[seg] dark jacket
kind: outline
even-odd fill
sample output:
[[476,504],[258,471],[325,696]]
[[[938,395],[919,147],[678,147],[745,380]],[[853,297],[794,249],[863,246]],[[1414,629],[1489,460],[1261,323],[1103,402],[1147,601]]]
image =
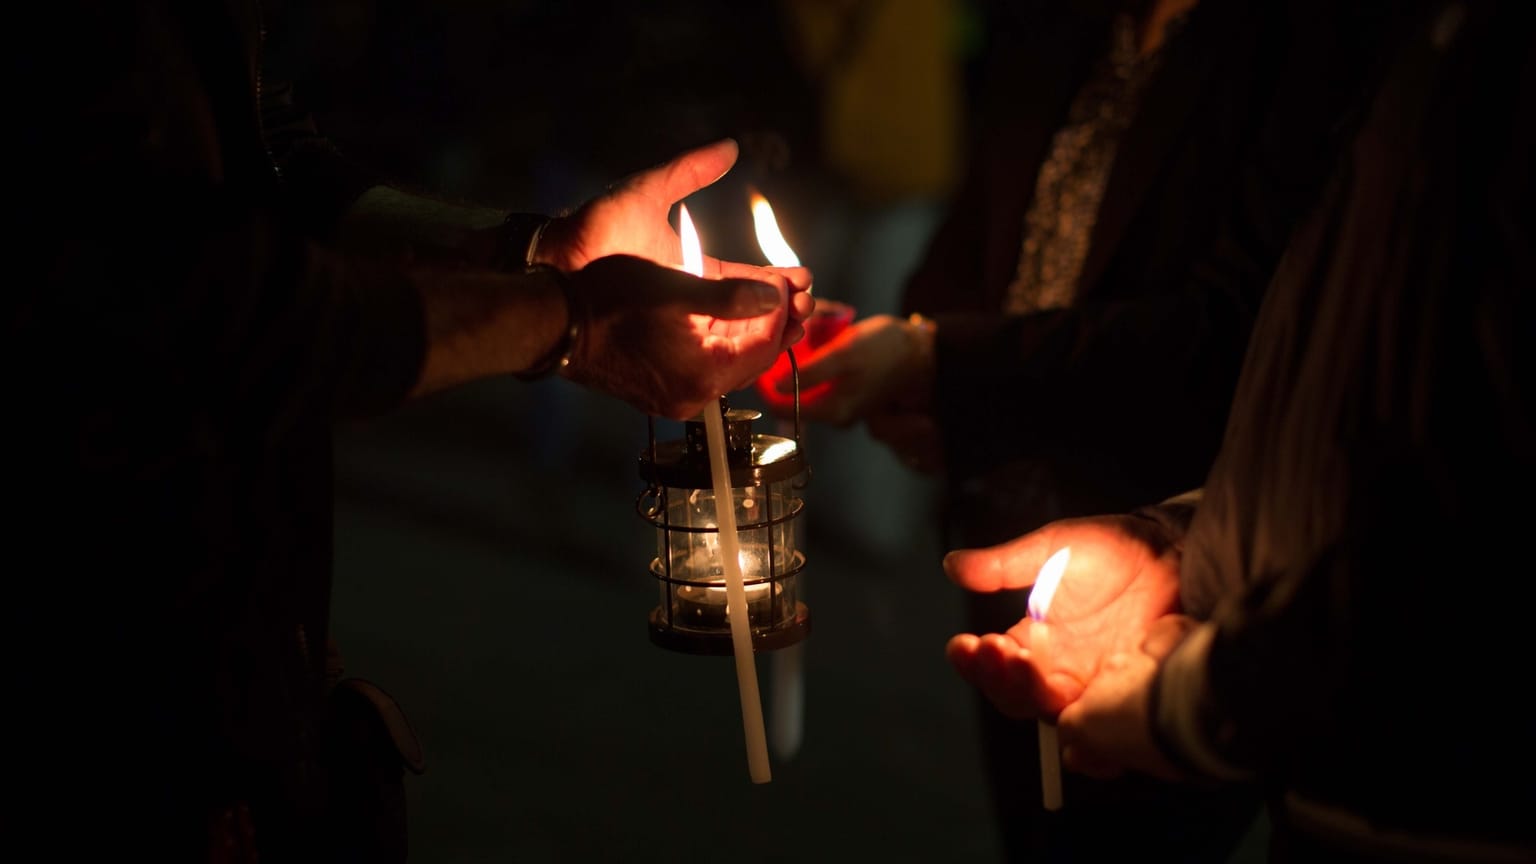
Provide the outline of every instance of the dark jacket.
[[1070,308],[1004,318],[999,311],[1018,262],[1024,220],[1041,162],[1091,64],[1104,49],[1112,3],[1001,4],[968,176],[908,288],[904,307],[939,319],[935,397],[963,544],[997,543],[1058,517],[1125,509],[1197,486],[1214,454],[1255,309],[1291,227],[1316,196],[1372,55],[1364,27],[1372,5],[1202,0],[1167,44],[1114,160],[1075,301]]
[[[1536,369],[1531,362],[1536,256],[1532,158],[1536,150],[1536,47],[1525,3],[1422,3],[1389,58],[1391,65],[1319,208],[1292,242],[1266,298],[1242,374],[1221,451],[1184,544],[1183,595],[1190,610],[1218,625],[1205,667],[1211,694],[1200,725],[1217,757],[1270,779],[1277,796],[1276,822],[1298,861],[1334,860],[1318,850],[1351,860],[1532,860],[1536,855],[1536,752],[1526,694],[1531,666],[1529,534],[1536,515],[1529,492],[1536,480]],[[1500,858],[1488,843],[1510,844]]]
[[255,2],[37,3],[21,13],[10,78],[18,87],[20,155],[8,198],[24,219],[11,236],[20,273],[6,293],[7,452],[15,462],[8,486],[21,507],[9,526],[9,552],[30,564],[5,603],[6,657],[23,658],[6,672],[7,740],[15,754],[12,782],[29,790],[7,822],[36,830],[62,853],[103,842],[164,860],[207,856],[218,814],[250,812],[265,859],[290,861],[327,805],[321,768],[331,561],[331,432],[333,420],[376,413],[403,400],[416,379],[425,344],[418,293],[396,266],[347,256],[328,245],[327,234],[368,180],[344,165],[262,72],[262,12]]

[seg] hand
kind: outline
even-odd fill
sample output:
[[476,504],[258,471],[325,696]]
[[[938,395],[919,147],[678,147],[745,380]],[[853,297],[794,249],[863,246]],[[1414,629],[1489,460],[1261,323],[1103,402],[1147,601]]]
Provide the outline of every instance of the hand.
[[[837,426],[847,426],[878,409],[897,403],[909,408],[925,407],[931,388],[932,372],[921,340],[926,337],[907,321],[887,315],[877,315],[855,322],[826,344],[812,351],[800,361],[799,378],[802,391],[828,384],[826,392],[813,400],[803,400],[802,416]],[[776,385],[781,392],[789,393],[793,383],[785,378]]]
[[[735,142],[727,139],[687,152],[669,162],[624,179],[568,216],[558,217],[546,227],[535,252],[535,261],[574,272],[599,259],[614,255],[637,256],[675,269],[682,265],[680,239],[667,219],[674,204],[718,180],[733,167],[739,152]],[[773,273],[789,283],[790,291],[784,346],[792,345],[801,335],[800,324],[813,309],[811,272],[805,268],[768,268],[705,257],[703,273],[705,277],[768,280]]]
[[961,677],[978,688],[1005,715],[1017,718],[1051,717],[1080,697],[1110,656],[1137,651],[1150,622],[1177,611],[1179,553],[1160,524],[1127,514],[1058,521],[1012,541],[985,549],[953,551],[945,557],[944,568],[953,582],[968,590],[986,592],[1031,586],[1046,559],[1064,546],[1071,549],[1069,564],[1041,623],[1025,618],[1004,634],[959,634],[949,641],[946,655]]
[[1180,779],[1180,773],[1164,756],[1151,737],[1149,716],[1150,692],[1161,663],[1196,625],[1194,620],[1181,615],[1169,615],[1152,622],[1137,651],[1110,655],[1078,699],[1060,713],[1059,730],[1065,768],[1097,777],[1110,778],[1131,770],[1170,780]]
[[565,377],[621,399],[645,412],[680,420],[690,418],[719,396],[748,385],[780,352],[788,314],[786,299],[791,289],[785,278],[756,269],[760,281],[703,279],[632,256],[609,256],[592,262],[572,275],[572,292],[584,307],[585,322]]

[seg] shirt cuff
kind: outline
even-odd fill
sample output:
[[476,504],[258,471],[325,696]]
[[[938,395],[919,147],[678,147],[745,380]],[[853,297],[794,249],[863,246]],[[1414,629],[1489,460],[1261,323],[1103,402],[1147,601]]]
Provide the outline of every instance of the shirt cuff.
[[1152,737],[1167,759],[1189,775],[1225,781],[1243,782],[1255,779],[1252,773],[1230,763],[1220,755],[1220,742],[1225,724],[1216,714],[1210,695],[1206,671],[1210,650],[1217,632],[1216,625],[1208,622],[1199,626],[1164,660],[1152,689],[1150,715]]

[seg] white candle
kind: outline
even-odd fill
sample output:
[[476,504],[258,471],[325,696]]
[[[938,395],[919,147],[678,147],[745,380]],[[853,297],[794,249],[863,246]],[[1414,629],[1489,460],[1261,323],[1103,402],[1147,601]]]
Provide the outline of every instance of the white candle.
[[[719,545],[727,595],[727,613],[731,631],[751,780],[755,783],[767,783],[772,779],[749,623],[747,598],[739,559],[740,547],[727,459],[723,417],[719,402],[715,401],[705,407],[703,411],[719,535]],[[701,277],[703,269],[702,245],[685,206],[679,205],[679,229],[684,270]]]
[[714,489],[721,556],[726,583],[728,615],[736,664],[751,780],[755,783],[769,783],[771,775],[747,609],[747,600],[739,559],[739,544],[726,453],[723,416],[719,404],[715,402],[705,408],[703,413]]
[[[1037,723],[1041,769],[1042,799],[1044,808],[1049,811],[1059,811],[1063,803],[1059,740],[1055,724],[1041,718]],[[1033,621],[1044,622],[1046,613],[1070,558],[1070,548],[1063,548],[1052,555],[1045,563],[1038,574],[1029,599],[1028,614]],[[1039,662],[1044,662],[1049,652],[1048,632],[1042,628],[1031,630],[1031,653]]]
[[[775,754],[781,759],[791,759],[797,754],[802,740],[803,714],[802,643],[796,643],[773,653],[770,658],[770,669],[772,693],[772,742]],[[754,192],[750,200],[755,232],[761,250],[772,266],[795,267],[800,265],[799,258],[783,237],[770,204],[762,194]],[[779,435],[790,437],[796,431],[785,421],[779,421]]]

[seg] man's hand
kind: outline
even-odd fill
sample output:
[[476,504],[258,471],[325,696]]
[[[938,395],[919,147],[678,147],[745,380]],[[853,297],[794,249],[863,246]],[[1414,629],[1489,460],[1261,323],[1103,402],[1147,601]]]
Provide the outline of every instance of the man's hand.
[[1068,769],[1100,778],[1114,777],[1130,770],[1170,780],[1180,779],[1180,773],[1165,758],[1150,735],[1150,691],[1161,663],[1197,624],[1183,615],[1170,615],[1152,622],[1137,651],[1111,654],[1077,700],[1060,712],[1059,725],[1064,764]]
[[791,289],[785,278],[754,267],[754,279],[703,279],[632,256],[609,256],[592,262],[572,275],[572,292],[584,309],[575,312],[586,319],[566,376],[578,383],[614,396],[648,413],[675,419],[688,419],[722,394],[748,386],[759,373],[770,366],[782,348],[788,314],[787,297]]
[[1006,715],[1017,718],[1052,717],[1081,696],[1112,656],[1138,651],[1150,623],[1177,610],[1179,553],[1161,526],[1149,520],[1127,515],[1064,520],[991,548],[950,552],[943,564],[951,580],[970,591],[987,592],[1032,586],[1043,562],[1062,547],[1071,548],[1069,564],[1041,622],[1024,619],[1004,634],[954,636],[947,645],[948,658],[962,678],[975,686]]
[[[668,220],[673,205],[724,176],[736,162],[739,147],[729,138],[688,152],[663,165],[625,178],[569,215],[556,218],[546,227],[535,252],[535,261],[575,272],[602,258],[615,255],[637,256],[673,268],[682,266],[680,239]],[[771,281],[770,274],[781,278],[790,288],[785,347],[800,338],[800,323],[812,312],[811,273],[805,268],[768,268],[705,257],[703,275],[712,278],[738,278]]]

